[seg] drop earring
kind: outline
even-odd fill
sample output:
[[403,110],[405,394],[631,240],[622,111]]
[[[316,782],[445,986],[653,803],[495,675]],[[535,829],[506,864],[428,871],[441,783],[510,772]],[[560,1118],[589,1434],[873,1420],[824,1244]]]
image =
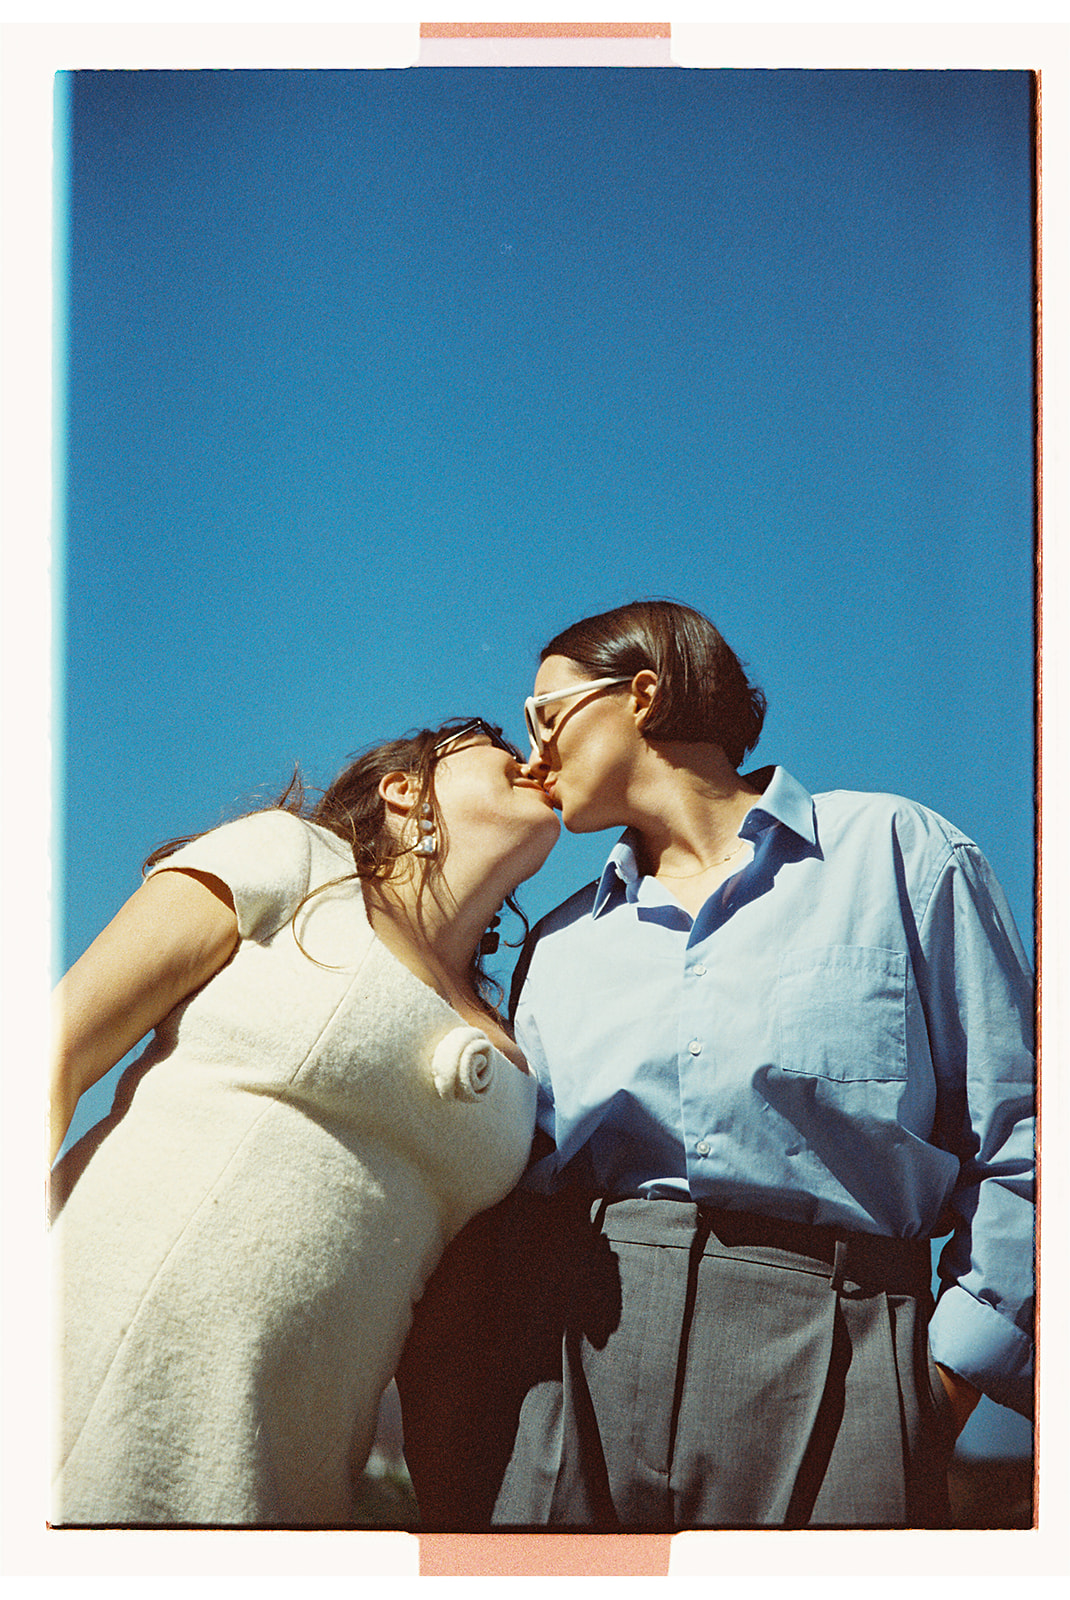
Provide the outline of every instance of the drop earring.
[[415,853],[422,856],[431,857],[437,853],[437,837],[430,803],[425,801],[421,807],[421,813],[418,823],[419,837],[415,847]]

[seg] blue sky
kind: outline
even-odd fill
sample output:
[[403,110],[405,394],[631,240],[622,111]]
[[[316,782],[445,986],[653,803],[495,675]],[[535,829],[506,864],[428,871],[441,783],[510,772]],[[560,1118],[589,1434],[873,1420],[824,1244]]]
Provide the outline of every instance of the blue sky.
[[[160,839],[209,827],[281,790],[297,760],[312,782],[327,782],[352,750],[401,730],[471,711],[499,720],[516,738],[540,645],[575,618],[642,595],[671,595],[709,613],[767,691],[771,708],[753,765],[781,761],[810,788],[891,789],[934,807],[982,843],[1031,944],[1033,879],[1032,89],[1026,72],[424,68],[405,71],[84,71],[57,78],[57,216],[61,395],[56,581],[61,904],[56,964],[71,962],[136,885],[140,860]],[[521,900],[535,917],[599,868],[612,838],[565,838]],[[1013,1419],[985,1405],[966,1447],[1022,1448]],[[88,1098],[75,1131],[107,1108],[105,1090]]]

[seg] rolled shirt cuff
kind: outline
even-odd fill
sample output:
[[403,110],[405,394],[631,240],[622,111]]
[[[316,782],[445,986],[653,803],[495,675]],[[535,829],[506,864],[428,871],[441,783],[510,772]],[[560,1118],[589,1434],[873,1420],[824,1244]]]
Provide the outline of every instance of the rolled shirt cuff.
[[1000,1313],[953,1284],[941,1295],[929,1327],[929,1345],[934,1360],[974,1385],[991,1399],[1030,1419],[1034,1411],[1034,1359],[1032,1338]]

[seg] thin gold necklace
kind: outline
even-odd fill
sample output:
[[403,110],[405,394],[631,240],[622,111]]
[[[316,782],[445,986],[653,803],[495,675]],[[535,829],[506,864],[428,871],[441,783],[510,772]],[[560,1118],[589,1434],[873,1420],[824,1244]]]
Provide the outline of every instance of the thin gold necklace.
[[735,847],[727,855],[706,863],[695,871],[684,874],[671,874],[660,870],[654,875],[660,878],[668,878],[672,880],[677,880],[695,877],[712,868],[725,863],[733,858],[743,847],[746,843],[746,839],[740,839]]

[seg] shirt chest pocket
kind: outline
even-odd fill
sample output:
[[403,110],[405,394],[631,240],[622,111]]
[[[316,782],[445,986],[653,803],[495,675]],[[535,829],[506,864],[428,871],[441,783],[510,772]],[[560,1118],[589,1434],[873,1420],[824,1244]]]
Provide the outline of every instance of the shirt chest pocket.
[[864,946],[831,946],[785,953],[780,960],[778,986],[780,1065],[783,1072],[840,1081],[899,1080],[907,1076],[907,957],[903,952]]

